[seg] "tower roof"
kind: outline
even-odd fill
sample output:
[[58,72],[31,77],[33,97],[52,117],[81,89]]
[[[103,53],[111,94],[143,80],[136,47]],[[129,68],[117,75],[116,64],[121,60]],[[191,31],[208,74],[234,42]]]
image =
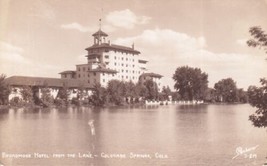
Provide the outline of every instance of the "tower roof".
[[96,37],[100,36],[104,36],[107,37],[109,35],[107,34],[100,29],[99,30],[92,35],[92,36]]

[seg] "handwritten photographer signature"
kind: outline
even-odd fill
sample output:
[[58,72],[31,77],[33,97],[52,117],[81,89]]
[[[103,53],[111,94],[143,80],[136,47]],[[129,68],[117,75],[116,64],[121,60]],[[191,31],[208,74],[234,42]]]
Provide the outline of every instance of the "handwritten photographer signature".
[[[255,146],[247,148],[237,147],[236,150],[236,155],[231,159],[234,159],[238,157],[239,156],[245,156],[243,157],[247,158],[249,152],[251,152],[255,150],[260,146],[258,145]],[[253,156],[255,157],[257,155],[254,154]]]

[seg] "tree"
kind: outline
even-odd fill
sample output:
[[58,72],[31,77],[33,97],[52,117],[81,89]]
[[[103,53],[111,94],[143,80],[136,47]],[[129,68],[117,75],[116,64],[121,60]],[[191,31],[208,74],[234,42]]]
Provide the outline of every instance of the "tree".
[[159,94],[158,89],[158,87],[156,83],[151,79],[147,80],[144,83],[144,88],[146,88],[141,91],[143,92],[146,99],[151,100],[155,100],[157,99]]
[[163,101],[164,100],[169,100],[169,96],[173,95],[171,93],[171,91],[168,85],[167,87],[163,86],[162,91],[160,94],[160,95]]
[[33,104],[33,92],[32,88],[28,86],[26,86],[22,87],[22,90],[20,91],[22,98],[25,103]]
[[205,96],[205,91],[207,90],[208,86],[208,75],[204,72],[200,71],[202,70],[198,68],[187,67],[189,66],[185,66],[181,67],[178,67],[176,70],[174,76],[173,74],[173,78],[175,82],[174,88],[176,89],[183,100],[203,100]]
[[237,90],[236,84],[233,80],[232,78],[226,78],[228,79],[223,79],[215,83],[214,87],[217,98],[217,101],[224,102],[236,102],[238,101]]
[[248,46],[252,47],[256,47],[263,48],[266,52],[267,54],[267,34],[262,30],[260,26],[253,26],[255,27],[251,27],[249,31],[252,37],[252,39],[249,39],[247,42]]
[[5,104],[9,103],[8,102],[8,98],[11,91],[10,87],[5,83],[5,78],[7,77],[3,74],[1,74],[0,77],[0,105]]
[[261,87],[251,86],[248,88],[248,92],[249,101],[250,105],[257,108],[256,112],[253,114],[249,116],[249,120],[251,120],[252,121],[254,126],[257,127],[267,127],[267,80],[265,79],[260,79]]
[[91,97],[91,101],[94,106],[104,106],[106,102],[106,99],[107,93],[105,88],[101,87],[102,86],[98,83],[99,84],[95,84],[93,88],[94,88],[93,91],[93,93]]
[[68,88],[66,84],[63,84],[63,85],[59,90],[55,101],[56,105],[62,106],[63,105],[68,105],[68,101],[70,94],[69,88]]
[[249,102],[248,101],[248,97],[247,92],[242,89],[238,89],[237,92],[238,98],[238,102],[245,103]]
[[118,80],[112,80],[108,82],[107,89],[108,101],[117,105],[121,105],[123,102],[124,96],[125,98],[126,91],[125,86],[123,82]]
[[51,90],[46,86],[42,88],[41,89],[41,100],[43,104],[45,107],[49,107],[49,106],[53,105],[54,101],[54,99],[52,95],[51,94]]

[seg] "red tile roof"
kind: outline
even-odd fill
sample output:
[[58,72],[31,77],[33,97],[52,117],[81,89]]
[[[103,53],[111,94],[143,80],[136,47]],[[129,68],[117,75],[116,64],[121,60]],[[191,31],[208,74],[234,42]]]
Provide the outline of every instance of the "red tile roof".
[[104,32],[100,30],[96,32],[91,36],[95,36],[93,37],[98,36],[105,36],[105,37],[109,35]]
[[162,75],[154,73],[143,73],[143,74],[139,76],[141,77],[146,76],[159,78],[164,77]]
[[77,72],[75,71],[68,70],[66,71],[61,72],[58,74],[75,74]]
[[54,78],[38,77],[20,76],[13,76],[5,79],[5,82],[10,85],[13,86],[37,86],[44,87],[42,86],[55,87],[62,87],[65,85],[70,88],[77,88],[82,86],[86,88],[92,88],[89,85],[84,83],[79,80],[75,79],[68,79]]
[[108,43],[103,43],[100,45],[93,45],[85,49],[86,50],[88,51],[92,49],[98,48],[102,48],[111,50],[120,51],[130,52],[136,54],[140,54],[140,51],[134,50],[133,48],[119,45],[115,45],[113,44],[109,45]]

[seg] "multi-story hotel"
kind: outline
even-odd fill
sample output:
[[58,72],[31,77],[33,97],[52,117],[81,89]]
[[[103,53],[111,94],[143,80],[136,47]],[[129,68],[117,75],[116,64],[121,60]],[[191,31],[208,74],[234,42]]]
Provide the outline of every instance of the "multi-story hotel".
[[131,47],[127,47],[119,45],[111,44],[109,40],[107,39],[108,35],[100,29],[97,32],[93,34],[93,45],[85,49],[87,52],[87,64],[80,64],[76,65],[76,71],[64,71],[60,73],[62,78],[76,79],[80,80],[88,85],[94,85],[95,83],[99,83],[105,87],[110,80],[115,79],[125,81],[131,81],[136,84],[139,81],[144,81],[148,79],[153,79],[157,84],[160,90],[162,85],[160,81],[162,76],[158,74],[152,73],[148,73],[146,65],[148,61],[142,58],[139,51],[134,48],[134,43]]
[[131,81],[136,84],[139,80],[142,83],[150,79],[154,81],[157,84],[159,92],[162,88],[161,79],[161,75],[153,73],[147,71],[146,65],[148,61],[142,58],[139,51],[135,50],[134,45],[131,47],[127,47],[119,45],[111,44],[109,40],[107,40],[108,35],[100,29],[97,32],[93,34],[93,45],[85,49],[87,52],[87,63],[81,64],[76,65],[76,71],[64,71],[60,73],[61,78],[30,77],[26,76],[13,76],[6,79],[6,81],[12,88],[12,92],[8,99],[15,97],[21,97],[19,92],[23,86],[28,86],[38,88],[39,94],[41,93],[40,88],[45,87],[51,88],[53,96],[56,97],[58,92],[61,87],[66,86],[73,90],[70,98],[77,96],[75,89],[80,87],[84,87],[90,96],[90,91],[97,82],[104,87],[106,87],[109,81],[114,79],[118,80],[127,81]]

